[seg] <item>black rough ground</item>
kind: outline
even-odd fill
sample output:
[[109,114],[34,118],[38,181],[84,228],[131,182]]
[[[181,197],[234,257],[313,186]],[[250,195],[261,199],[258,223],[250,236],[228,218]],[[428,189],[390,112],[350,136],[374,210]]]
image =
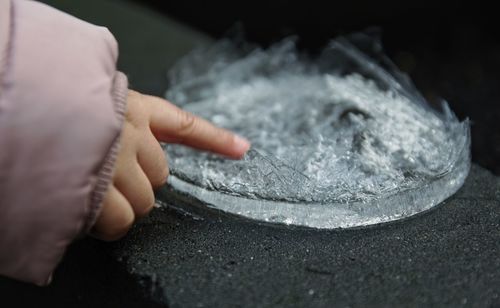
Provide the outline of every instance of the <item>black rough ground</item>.
[[158,210],[146,221],[139,224],[113,252],[126,266],[128,272],[141,279],[156,300],[169,303],[172,307],[226,307],[240,305],[251,307],[299,306],[303,307],[360,306],[473,306],[488,307],[500,304],[500,180],[481,168],[474,166],[466,183],[459,193],[433,210],[405,221],[355,230],[326,231],[269,226],[227,217],[200,220],[165,209]]

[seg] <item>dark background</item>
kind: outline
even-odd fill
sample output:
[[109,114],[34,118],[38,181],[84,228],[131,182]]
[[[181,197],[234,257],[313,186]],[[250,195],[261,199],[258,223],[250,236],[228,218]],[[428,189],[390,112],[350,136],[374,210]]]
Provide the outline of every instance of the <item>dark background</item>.
[[139,2],[168,15],[216,38],[222,37],[236,24],[241,25],[248,40],[265,46],[289,35],[298,35],[300,49],[313,54],[319,50],[333,37],[374,26],[382,29],[382,38],[387,54],[402,70],[410,74],[417,86],[432,103],[444,97],[449,102],[460,119],[468,117],[472,120],[473,160],[497,174],[500,174],[500,89],[500,29],[494,8],[479,1],[466,3],[442,1],[287,1],[283,0],[257,1],[210,1],[204,2],[191,0],[175,1],[149,0]]
[[249,39],[266,45],[288,35],[298,35],[302,41],[302,47],[312,49],[320,47],[331,38],[337,35],[362,30],[368,26],[380,26],[386,31],[386,42],[394,44],[393,48],[405,47],[422,43],[427,44],[434,50],[446,50],[454,39],[450,34],[467,26],[498,35],[498,28],[495,21],[495,9],[480,2],[465,3],[441,1],[369,1],[365,0],[343,1],[290,1],[280,0],[258,1],[215,1],[205,2],[192,0],[176,1],[153,0],[135,1],[144,4],[197,28],[216,37],[222,36],[226,30],[238,22],[243,23]]

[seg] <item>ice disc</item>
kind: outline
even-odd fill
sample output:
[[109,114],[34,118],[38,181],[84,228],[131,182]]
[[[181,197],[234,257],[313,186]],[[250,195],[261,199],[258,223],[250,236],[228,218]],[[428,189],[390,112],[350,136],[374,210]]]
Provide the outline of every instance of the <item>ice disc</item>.
[[[231,160],[176,145],[167,145],[171,171],[169,182],[171,189],[189,196],[197,204],[258,220],[320,228],[342,228],[368,225],[404,218],[431,208],[457,191],[464,182],[470,168],[470,137],[468,121],[460,122],[444,102],[441,111],[432,109],[403,74],[394,69],[384,56],[374,60],[345,39],[333,40],[320,57],[311,59],[300,56],[290,38],[265,50],[256,47],[242,52],[226,41],[220,42],[209,49],[196,51],[179,62],[170,73],[170,86],[166,97],[191,112],[248,138],[252,143],[252,148],[242,160]],[[176,203],[165,194],[163,201]]]

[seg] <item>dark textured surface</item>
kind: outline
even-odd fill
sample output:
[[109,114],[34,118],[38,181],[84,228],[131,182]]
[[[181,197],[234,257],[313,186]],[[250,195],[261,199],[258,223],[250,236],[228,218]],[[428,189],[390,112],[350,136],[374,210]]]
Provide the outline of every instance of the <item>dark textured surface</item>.
[[481,168],[475,165],[464,187],[453,197],[431,211],[405,221],[362,229],[326,231],[269,226],[227,217],[220,219],[213,215],[208,219],[195,219],[168,209],[156,210],[150,218],[136,226],[126,239],[118,244],[113,252],[132,274],[141,279],[156,300],[166,302],[175,307],[223,307],[236,305],[272,307],[276,306],[327,307],[332,305],[345,306],[415,306],[430,305],[454,307],[461,306],[491,307],[500,304],[500,180]]

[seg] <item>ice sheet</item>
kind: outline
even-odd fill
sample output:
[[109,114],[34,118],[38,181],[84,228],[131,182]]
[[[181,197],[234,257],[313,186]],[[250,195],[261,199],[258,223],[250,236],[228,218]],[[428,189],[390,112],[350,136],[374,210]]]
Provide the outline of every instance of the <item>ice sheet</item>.
[[[318,59],[309,59],[299,55],[291,38],[264,50],[257,48],[243,52],[227,41],[220,42],[208,50],[199,50],[179,62],[170,73],[170,86],[166,97],[192,112],[248,138],[252,143],[252,148],[242,161],[227,160],[212,154],[198,152],[181,146],[167,145],[171,169],[170,185],[215,208],[256,219],[321,228],[349,227],[387,221],[412,215],[435,205],[454,193],[463,183],[470,167],[470,138],[468,121],[459,122],[444,102],[441,113],[431,109],[405,76],[393,69],[384,57],[382,63],[369,58],[347,40],[341,39],[332,42]],[[389,64],[390,71],[381,66]]]

